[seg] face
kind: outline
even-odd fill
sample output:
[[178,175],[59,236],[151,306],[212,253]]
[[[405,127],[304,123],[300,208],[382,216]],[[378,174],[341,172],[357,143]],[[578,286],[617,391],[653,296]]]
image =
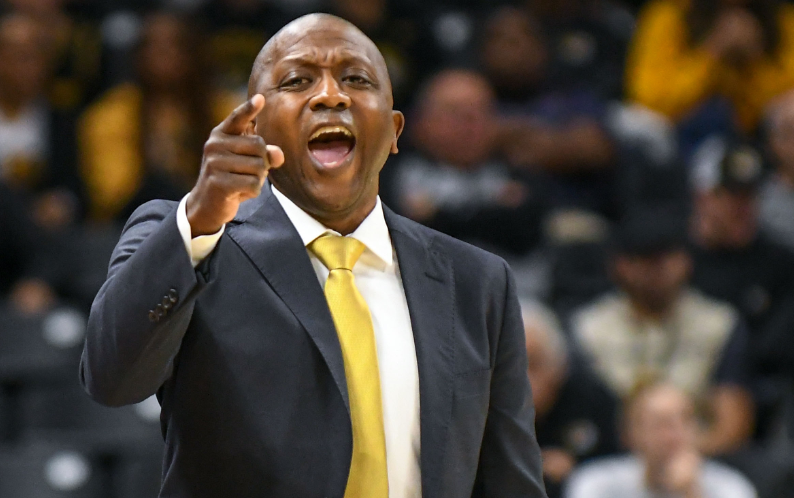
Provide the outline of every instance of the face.
[[691,259],[684,250],[660,253],[656,255],[619,255],[615,258],[614,269],[617,281],[632,300],[640,304],[648,311],[655,313],[665,313],[677,298],[689,277],[691,269]]
[[346,19],[365,30],[374,29],[382,22],[386,13],[386,9],[385,0],[334,0],[333,4],[337,12]]
[[490,158],[494,147],[495,133],[495,121],[493,95],[488,82],[480,76],[474,73],[453,71],[439,75],[431,82],[419,113],[419,118],[414,137],[421,149],[433,158],[461,168],[467,168],[475,166]]
[[293,25],[293,29],[280,35],[252,82],[252,90],[265,96],[266,104],[256,121],[255,131],[268,143],[281,147],[286,157],[282,167],[271,171],[269,176],[274,185],[300,207],[328,226],[341,220],[362,220],[374,207],[378,191],[378,176],[389,154],[397,152],[397,140],[403,128],[403,114],[392,110],[391,89],[385,64],[371,41],[349,25],[334,21],[313,20]]
[[525,89],[529,90],[537,86],[545,77],[548,60],[548,51],[540,34],[527,14],[517,9],[506,8],[498,14],[488,23],[482,47],[482,58],[484,67],[494,87],[509,93],[515,93]]
[[538,325],[531,323],[525,323],[526,347],[528,362],[528,376],[532,387],[534,404],[538,415],[543,416],[552,408],[557,396],[564,374],[564,361],[554,355],[543,331],[538,329]]
[[694,449],[696,443],[697,423],[693,403],[683,394],[673,387],[662,386],[653,388],[636,400],[630,412],[629,421],[629,440],[633,451],[653,467],[665,465],[668,460],[682,451]]
[[0,26],[0,82],[0,86],[6,94],[21,102],[26,102],[38,97],[44,92],[49,75],[49,60],[47,56],[43,34],[36,22],[20,17],[12,17],[5,20]]
[[774,157],[776,165],[782,174],[790,178],[794,179],[794,97],[788,97],[780,106],[773,120],[772,127],[770,133],[769,146]]
[[193,52],[189,44],[186,26],[177,18],[167,15],[154,15],[147,20],[139,49],[139,63],[141,78],[148,87],[153,88],[171,89],[183,86],[189,79],[191,66],[194,61]]
[[710,248],[741,248],[746,246],[754,240],[757,232],[757,200],[755,192],[734,192],[721,188],[711,191],[698,194],[696,201],[696,212],[695,227],[697,238]]

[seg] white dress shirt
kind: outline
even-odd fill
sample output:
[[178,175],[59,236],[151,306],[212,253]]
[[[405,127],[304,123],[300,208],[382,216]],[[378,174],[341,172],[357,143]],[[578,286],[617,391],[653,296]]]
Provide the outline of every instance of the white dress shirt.
[[[390,498],[421,498],[419,381],[415,346],[408,307],[396,257],[385,220],[381,202],[378,198],[374,209],[354,232],[348,235],[367,246],[352,271],[358,288],[371,312],[376,343],[381,385]],[[180,203],[177,213],[177,224],[194,267],[213,251],[225,228],[215,234],[193,238],[187,217],[185,196]],[[272,191],[295,227],[305,246],[325,233],[340,234],[325,227],[273,187]],[[311,252],[307,250],[319,283],[323,286],[330,272]]]

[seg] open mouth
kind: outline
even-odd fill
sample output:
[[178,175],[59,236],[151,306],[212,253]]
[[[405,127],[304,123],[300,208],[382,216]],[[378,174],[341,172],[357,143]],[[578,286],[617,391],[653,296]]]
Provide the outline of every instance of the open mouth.
[[308,148],[312,156],[324,167],[331,168],[341,165],[349,156],[355,145],[355,138],[351,132],[345,127],[341,126],[326,126],[317,130],[309,139]]

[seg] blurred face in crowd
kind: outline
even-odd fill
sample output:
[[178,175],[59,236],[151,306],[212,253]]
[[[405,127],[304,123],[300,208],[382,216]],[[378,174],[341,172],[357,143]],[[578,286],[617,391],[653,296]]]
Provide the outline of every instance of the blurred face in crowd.
[[45,89],[49,76],[49,61],[45,39],[40,25],[35,21],[22,15],[11,15],[0,20],[0,78],[0,96],[6,104],[23,105],[41,96]]
[[778,105],[774,112],[770,122],[769,147],[775,161],[776,166],[780,175],[784,177],[793,188],[794,186],[794,94],[790,94],[783,100]]
[[536,21],[525,12],[515,8],[506,7],[499,10],[487,24],[482,47],[482,59],[485,70],[494,87],[509,95],[519,96],[537,87],[545,79],[549,55],[545,42]]
[[661,252],[657,254],[645,255],[619,254],[614,259],[614,271],[617,282],[641,312],[656,315],[665,314],[675,302],[689,278],[692,264],[691,259],[684,249]]
[[440,74],[430,81],[420,101],[414,138],[418,146],[434,159],[462,168],[475,167],[490,158],[495,144],[496,124],[493,92],[486,79],[476,73],[463,71],[448,71]]
[[375,205],[379,185],[378,176],[389,154],[397,152],[397,141],[405,120],[400,112],[394,110],[389,78],[383,58],[371,40],[349,23],[328,15],[310,15],[290,24],[267,44],[254,66],[248,93],[262,93],[266,100],[265,107],[256,120],[256,132],[269,143],[281,147],[285,155],[285,163],[279,168],[270,171],[269,176],[275,186],[300,207],[319,220],[363,219]]
[[385,0],[333,0],[333,7],[337,14],[364,30],[367,31],[377,28],[383,20],[386,12],[386,4]]
[[661,385],[649,388],[638,396],[630,405],[627,415],[627,434],[630,448],[652,468],[662,467],[676,455],[684,451],[692,450],[696,447],[697,422],[693,403],[685,394],[673,386]]
[[189,35],[187,26],[179,18],[166,14],[155,14],[147,18],[143,30],[138,56],[138,62],[141,81],[146,86],[153,89],[168,90],[178,89],[187,84],[196,61],[194,55],[195,47],[190,46],[191,41]]
[[713,249],[720,248],[743,248],[753,241],[757,233],[757,218],[758,206],[756,192],[751,190],[743,191],[732,191],[720,186],[710,191],[701,192],[696,195],[695,206],[695,238],[704,247]]
[[534,320],[525,318],[525,328],[526,348],[528,359],[528,375],[533,392],[533,399],[538,416],[542,416],[549,412],[556,401],[559,389],[565,377],[566,367],[566,356],[561,344],[555,345],[550,337],[551,332],[544,330],[543,325]]
[[34,15],[43,15],[60,11],[67,0],[6,0],[6,3],[10,5],[13,10],[24,12]]

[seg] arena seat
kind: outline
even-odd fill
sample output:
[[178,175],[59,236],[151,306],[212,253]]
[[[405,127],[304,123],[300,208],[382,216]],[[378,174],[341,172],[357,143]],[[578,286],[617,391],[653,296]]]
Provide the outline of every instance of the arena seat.
[[39,441],[17,447],[0,449],[0,496],[10,498],[108,498],[101,490],[106,489],[108,477],[101,463],[68,445]]

